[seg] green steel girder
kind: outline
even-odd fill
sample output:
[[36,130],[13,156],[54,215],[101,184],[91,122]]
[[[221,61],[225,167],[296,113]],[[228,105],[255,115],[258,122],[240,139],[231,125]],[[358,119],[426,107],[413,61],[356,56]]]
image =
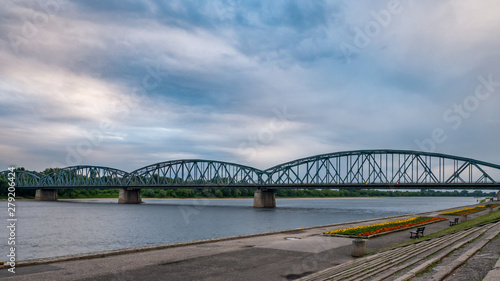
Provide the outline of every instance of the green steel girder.
[[16,182],[16,187],[35,187],[40,186],[40,180],[43,176],[44,175],[34,171],[31,171],[15,170],[14,173],[11,172],[7,170],[5,171],[0,172],[0,176],[6,178],[4,179],[12,178],[12,174],[14,174],[15,184]]
[[228,162],[195,159],[193,160],[178,160],[163,162],[147,166],[134,171],[128,174],[123,185],[128,186],[140,187],[149,186],[173,186],[171,185],[191,187],[198,186],[260,186],[264,183],[262,179],[263,171],[250,167]]
[[[492,168],[500,174],[500,165],[493,164],[468,158],[436,153],[432,153],[404,150],[357,150],[318,155],[295,160],[272,167],[264,171],[268,176],[267,185],[277,186],[294,184],[298,182],[305,185],[314,183],[319,187],[324,186],[358,184],[384,184],[388,185],[407,184],[425,184],[432,183],[438,185],[445,183],[451,184],[460,182],[465,185],[470,184],[488,183],[497,184],[500,179],[495,181],[492,176],[485,171],[484,167]],[[463,180],[462,175],[467,173],[468,180]],[[335,171],[335,176],[329,177],[331,170]],[[449,170],[452,163],[454,167],[451,175]],[[324,168],[327,159],[330,167]],[[310,178],[323,180],[320,181],[312,180],[305,181]],[[467,166],[472,168],[466,172]],[[320,167],[314,171],[313,167]],[[305,169],[306,173],[301,172]]]
[[44,176],[40,179],[40,187],[49,189],[52,188],[66,188],[88,186],[95,188],[104,187],[111,187],[122,186],[123,181],[123,177],[127,175],[127,172],[112,168],[97,166],[86,166],[83,165],[79,166],[74,166],[58,169],[51,173]]
[[59,169],[48,175],[25,171],[20,172],[16,179],[17,187],[54,189],[61,188],[184,188],[223,187],[246,188],[254,187],[275,188],[325,188],[352,187],[379,188],[386,186],[410,188],[414,186],[442,186],[483,187],[487,189],[500,189],[500,165],[493,164],[468,158],[442,154],[405,150],[357,150],[317,155],[288,162],[263,170],[228,162],[194,159],[174,160],[149,165],[129,173],[113,168],[94,166],[76,166]]

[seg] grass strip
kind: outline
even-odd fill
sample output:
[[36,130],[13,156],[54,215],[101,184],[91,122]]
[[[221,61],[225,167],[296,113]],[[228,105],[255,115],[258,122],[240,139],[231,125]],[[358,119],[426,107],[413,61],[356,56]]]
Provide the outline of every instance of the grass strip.
[[474,207],[475,208],[466,208],[458,210],[456,210],[448,212],[440,213],[440,215],[464,215],[482,211],[486,209],[487,208],[492,208],[500,206],[498,205],[500,204],[491,203],[483,205]]
[[432,233],[423,237],[397,244],[384,249],[379,250],[378,252],[384,251],[395,248],[415,243],[426,240],[432,238],[437,237],[476,226],[500,220],[500,210],[495,211],[470,220],[455,225],[434,233]]

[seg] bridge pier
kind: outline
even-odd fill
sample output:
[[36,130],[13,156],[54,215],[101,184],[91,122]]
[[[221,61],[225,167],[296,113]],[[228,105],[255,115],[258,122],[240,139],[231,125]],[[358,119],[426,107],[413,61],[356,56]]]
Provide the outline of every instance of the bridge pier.
[[35,200],[38,201],[57,201],[57,190],[51,189],[37,189],[35,195]]
[[122,188],[119,192],[119,196],[118,203],[123,204],[138,204],[142,203],[141,193],[141,189],[126,189]]
[[260,188],[255,191],[254,196],[254,202],[253,207],[256,208],[276,208],[275,191],[274,189],[260,189]]

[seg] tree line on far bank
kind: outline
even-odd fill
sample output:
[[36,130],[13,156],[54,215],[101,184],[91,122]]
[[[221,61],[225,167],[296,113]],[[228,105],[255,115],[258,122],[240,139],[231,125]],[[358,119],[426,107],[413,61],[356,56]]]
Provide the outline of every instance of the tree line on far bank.
[[[277,190],[276,196],[280,198],[302,198],[315,197],[319,198],[326,197],[389,197],[440,196],[448,196],[491,197],[495,196],[496,192],[484,192],[480,190],[469,192],[467,190],[457,191],[459,190],[451,191],[427,190],[415,191],[373,190],[350,188],[346,188],[337,190],[319,189],[281,189]],[[141,193],[143,198],[249,198],[253,197],[255,189],[245,189],[227,188],[213,189],[206,188],[202,189],[143,189]],[[58,197],[62,199],[81,198],[118,198],[119,189],[62,189],[57,191]],[[35,194],[35,190],[17,188],[15,197],[34,198]],[[0,176],[0,198],[7,198],[8,180]]]

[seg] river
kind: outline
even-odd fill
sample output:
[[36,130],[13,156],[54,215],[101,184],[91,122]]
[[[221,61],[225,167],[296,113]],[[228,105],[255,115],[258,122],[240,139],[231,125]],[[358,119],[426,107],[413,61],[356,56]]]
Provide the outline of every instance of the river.
[[[192,200],[144,200],[144,204],[137,205],[117,204],[117,199],[101,200],[70,200],[54,202],[24,201],[16,202],[17,227],[16,232],[16,248],[17,260],[23,260],[133,247],[264,232],[391,216],[442,209],[472,204],[476,203],[476,199],[469,197],[386,197],[384,198],[310,199],[277,199],[277,207],[273,209],[256,209],[252,207],[253,199],[241,199],[213,200],[208,199]],[[0,232],[2,260],[6,260],[8,235],[7,222],[7,202],[3,200],[6,210],[0,213],[0,219],[5,226],[0,228]]]

